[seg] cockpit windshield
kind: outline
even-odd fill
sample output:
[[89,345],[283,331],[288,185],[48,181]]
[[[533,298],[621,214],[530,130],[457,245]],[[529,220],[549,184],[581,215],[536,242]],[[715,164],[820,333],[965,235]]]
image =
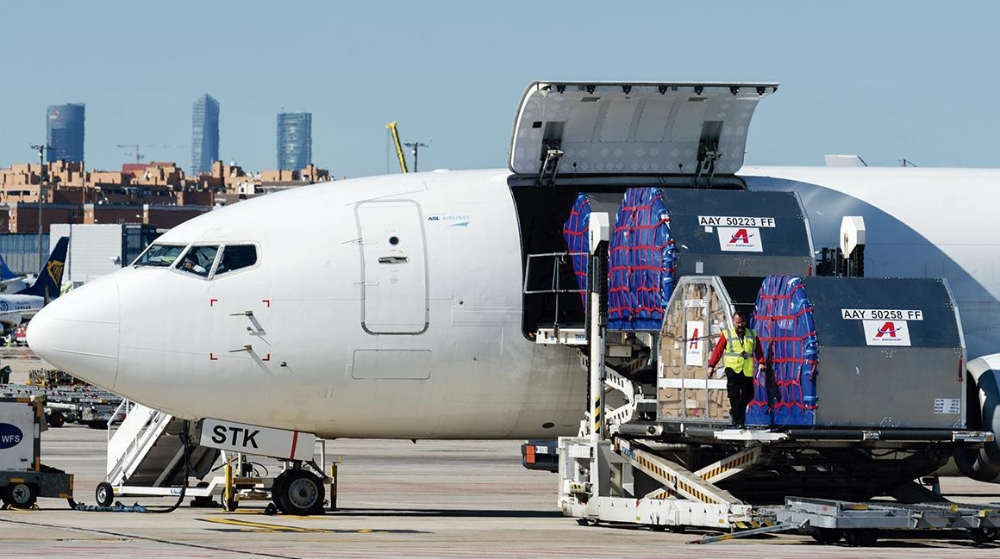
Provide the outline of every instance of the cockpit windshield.
[[188,249],[187,245],[153,244],[132,264],[136,267],[144,266],[155,267],[171,267],[179,271],[211,279],[218,275],[227,275],[240,270],[246,270],[255,266],[258,261],[257,247],[249,242],[240,244],[208,245],[194,244]]
[[156,244],[154,243],[141,255],[134,261],[133,266],[169,267],[175,262],[177,258],[184,249],[186,245],[176,245]]

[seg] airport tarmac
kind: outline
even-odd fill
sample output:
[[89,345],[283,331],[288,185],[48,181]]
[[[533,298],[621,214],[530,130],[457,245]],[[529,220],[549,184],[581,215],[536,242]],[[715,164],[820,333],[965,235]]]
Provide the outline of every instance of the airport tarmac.
[[[768,557],[996,557],[1000,544],[979,544],[941,534],[929,537],[894,538],[885,534],[871,549],[819,545],[806,535],[773,535],[724,541],[698,546],[687,545],[705,533],[678,533],[629,528],[578,525],[574,519],[563,517],[556,505],[556,474],[524,470],[520,465],[519,441],[390,441],[340,440],[327,442],[328,458],[341,456],[338,511],[311,518],[264,514],[265,502],[243,502],[235,513],[182,506],[169,514],[72,511],[64,500],[39,499],[40,510],[0,511],[0,556],[21,558],[64,557],[258,557],[281,558],[356,557]],[[107,432],[78,425],[45,431],[42,442],[43,463],[74,473],[76,501],[93,505],[95,485],[104,479]],[[966,480],[947,479],[942,482],[944,492],[963,502],[1000,502],[1000,487]],[[25,351],[6,351],[0,359],[14,367],[13,381],[23,380],[30,369],[44,366]],[[122,503],[164,508],[174,504],[176,498],[121,498]]]

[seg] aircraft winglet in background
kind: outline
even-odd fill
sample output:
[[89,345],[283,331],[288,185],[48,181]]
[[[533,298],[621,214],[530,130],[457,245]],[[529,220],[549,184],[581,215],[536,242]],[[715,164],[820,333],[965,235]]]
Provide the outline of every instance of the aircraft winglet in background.
[[9,280],[17,279],[20,277],[13,273],[9,268],[4,259],[2,255],[0,255],[0,280],[5,282]]

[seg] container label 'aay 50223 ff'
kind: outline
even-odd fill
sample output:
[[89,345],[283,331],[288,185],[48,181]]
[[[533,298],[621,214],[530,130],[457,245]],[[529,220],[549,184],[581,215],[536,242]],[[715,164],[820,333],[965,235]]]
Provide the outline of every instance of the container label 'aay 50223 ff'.
[[0,423],[0,449],[8,449],[13,447],[20,443],[23,438],[23,433],[17,426],[5,423]]

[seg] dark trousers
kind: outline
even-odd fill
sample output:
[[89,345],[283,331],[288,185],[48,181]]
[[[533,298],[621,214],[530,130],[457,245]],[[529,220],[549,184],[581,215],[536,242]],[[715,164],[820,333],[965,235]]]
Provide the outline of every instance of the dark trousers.
[[725,372],[727,380],[727,391],[731,407],[731,415],[733,424],[741,426],[745,425],[746,411],[747,407],[754,397],[754,380],[752,376],[748,376],[737,372],[730,368],[726,368]]

